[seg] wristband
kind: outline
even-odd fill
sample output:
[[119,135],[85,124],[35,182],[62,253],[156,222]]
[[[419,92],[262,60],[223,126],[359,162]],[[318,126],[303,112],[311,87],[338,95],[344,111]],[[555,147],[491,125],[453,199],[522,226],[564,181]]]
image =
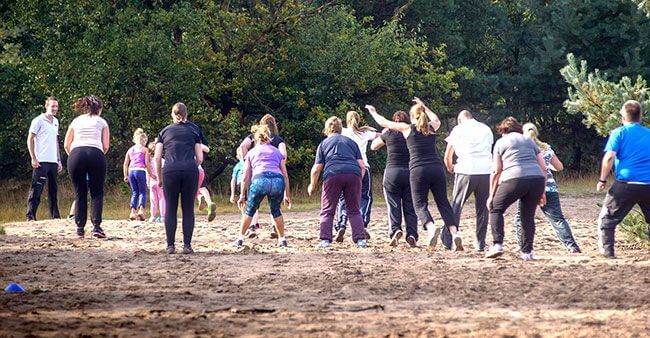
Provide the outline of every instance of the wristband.
[[607,184],[607,180],[599,179],[598,181],[601,183],[605,184],[606,182]]

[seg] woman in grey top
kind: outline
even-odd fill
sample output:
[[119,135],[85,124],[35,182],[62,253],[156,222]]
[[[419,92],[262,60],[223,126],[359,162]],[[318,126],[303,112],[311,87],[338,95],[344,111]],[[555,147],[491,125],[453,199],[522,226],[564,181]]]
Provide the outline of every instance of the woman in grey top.
[[513,117],[506,117],[497,128],[497,132],[503,136],[495,143],[493,158],[493,171],[490,177],[490,196],[487,203],[490,210],[490,221],[494,244],[486,254],[486,258],[495,258],[501,256],[503,252],[502,246],[504,235],[504,219],[503,214],[509,206],[518,200],[521,200],[521,219],[522,225],[521,238],[521,244],[522,259],[531,261],[535,228],[534,217],[537,205],[545,206],[546,165],[538,147],[532,140],[523,136],[522,125]]

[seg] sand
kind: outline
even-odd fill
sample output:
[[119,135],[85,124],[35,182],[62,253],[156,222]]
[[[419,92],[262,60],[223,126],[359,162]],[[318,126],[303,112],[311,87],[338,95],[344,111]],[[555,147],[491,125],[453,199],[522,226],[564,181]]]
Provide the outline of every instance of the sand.
[[269,236],[269,214],[263,214],[259,240],[246,240],[243,250],[232,246],[238,227],[238,215],[221,215],[211,224],[200,214],[194,236],[195,255],[166,255],[163,225],[144,222],[107,220],[102,224],[109,238],[76,240],[74,222],[65,220],[6,224],[7,235],[0,236],[0,283],[18,282],[28,290],[23,294],[0,293],[0,336],[329,336],[497,336],[590,337],[597,336],[638,337],[650,336],[650,252],[620,232],[617,241],[618,260],[607,260],[597,255],[595,225],[598,197],[563,198],[563,207],[584,254],[569,254],[563,248],[540,211],[537,216],[536,261],[523,262],[516,253],[511,211],[507,217],[505,254],[501,259],[489,260],[473,249],[473,206],[467,205],[463,216],[465,252],[409,248],[403,240],[397,248],[388,247],[386,207],[376,206],[372,215],[370,249],[356,249],[346,234],[346,241],[327,250],[317,249],[318,231],[317,212],[286,213],[289,247],[281,250]]

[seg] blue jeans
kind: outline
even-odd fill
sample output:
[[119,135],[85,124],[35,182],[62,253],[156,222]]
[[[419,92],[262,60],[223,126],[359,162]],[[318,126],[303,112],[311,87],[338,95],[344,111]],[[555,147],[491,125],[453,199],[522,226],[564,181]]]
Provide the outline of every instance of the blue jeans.
[[[547,201],[545,206],[541,208],[546,217],[555,231],[558,238],[566,248],[567,250],[571,250],[575,248],[579,248],[574,238],[570,227],[564,216],[562,211],[558,192],[545,192]],[[521,247],[521,228],[520,205],[519,201],[517,212],[515,216],[515,229],[519,246]]]
[[132,195],[130,203],[130,207],[133,209],[136,209],[140,207],[145,207],[147,198],[147,182],[146,171],[140,170],[129,170],[128,173],[129,182],[132,190]]
[[[370,170],[367,166],[365,174],[362,179],[361,193],[360,210],[364,226],[367,227],[370,222],[370,217],[373,200],[372,193],[372,179]],[[337,206],[338,219],[334,230],[345,229],[348,221],[346,202],[342,193]]]
[[275,218],[282,216],[281,209],[281,205],[284,198],[285,186],[285,180],[282,174],[271,172],[263,172],[254,176],[249,189],[249,195],[247,201],[246,215],[253,217],[258,209],[264,197],[267,197],[272,217]]

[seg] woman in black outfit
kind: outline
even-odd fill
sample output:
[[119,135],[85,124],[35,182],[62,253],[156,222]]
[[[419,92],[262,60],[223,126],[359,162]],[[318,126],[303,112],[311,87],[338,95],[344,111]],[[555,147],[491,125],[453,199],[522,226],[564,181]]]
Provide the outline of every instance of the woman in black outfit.
[[462,241],[457,232],[452,209],[447,197],[445,173],[443,163],[437,151],[435,131],[439,128],[441,123],[437,116],[423,104],[421,100],[414,97],[415,105],[411,107],[410,112],[411,123],[396,122],[390,121],[377,113],[373,106],[366,106],[372,116],[380,126],[402,133],[406,139],[409,155],[410,184],[413,201],[418,220],[422,224],[428,229],[428,246],[434,248],[442,230],[442,226],[434,226],[433,219],[428,208],[428,193],[431,191],[444,223],[452,235],[456,251],[463,251]]
[[[202,163],[203,159],[200,136],[196,129],[184,122],[187,116],[187,109],[185,105],[179,102],[173,106],[171,115],[173,120],[172,124],[164,128],[157,137],[154,159],[156,163],[157,175],[160,179],[158,184],[163,187],[166,204],[165,228],[167,243],[167,254],[175,254],[175,236],[177,225],[177,214],[179,195],[181,200],[184,254],[189,254],[193,253],[191,242],[194,226],[194,201],[198,188],[198,166]],[[166,165],[161,169],[161,160],[164,156]]]
[[[405,137],[401,132],[396,131],[385,128],[381,134],[381,137],[375,139],[371,145],[371,150],[379,150],[382,146],[386,145],[387,149],[387,159],[383,179],[383,186],[384,194],[388,208],[389,218],[389,233],[391,246],[397,246],[399,241],[403,234],[402,227],[402,212],[404,215],[407,236],[406,241],[411,247],[415,247],[418,238],[417,227],[417,216],[414,209],[410,185],[410,173],[408,165],[409,161],[409,152]],[[406,113],[402,111],[398,111],[393,114],[393,121],[410,124],[410,121]]]
[[77,238],[85,238],[84,230],[87,220],[87,212],[88,206],[87,199],[88,191],[90,191],[91,201],[91,221],[93,225],[92,236],[99,238],[105,238],[106,236],[101,227],[103,206],[104,187],[107,165],[105,154],[109,148],[110,134],[108,124],[101,116],[104,103],[96,96],[93,95],[77,99],[72,106],[80,115],[71,122],[66,134],[64,144],[65,151],[69,155],[67,163],[68,170],[75,192],[75,202],[76,210],[74,217],[77,228]]

